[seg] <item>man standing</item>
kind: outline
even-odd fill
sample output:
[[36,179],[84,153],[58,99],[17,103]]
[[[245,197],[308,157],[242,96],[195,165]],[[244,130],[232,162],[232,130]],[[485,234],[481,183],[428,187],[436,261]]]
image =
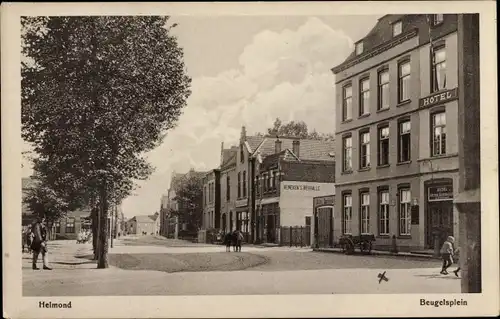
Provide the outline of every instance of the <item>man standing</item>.
[[36,223],[32,227],[32,231],[34,235],[32,244],[33,256],[32,267],[34,270],[38,270],[37,264],[37,260],[40,253],[42,253],[43,263],[43,269],[48,270],[53,270],[48,266],[47,245],[47,231],[45,223],[45,217],[39,216]]

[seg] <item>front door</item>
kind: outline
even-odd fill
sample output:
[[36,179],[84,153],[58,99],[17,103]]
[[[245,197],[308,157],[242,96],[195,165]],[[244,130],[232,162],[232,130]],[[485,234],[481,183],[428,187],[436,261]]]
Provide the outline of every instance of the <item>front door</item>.
[[267,242],[270,243],[274,243],[275,241],[275,215],[270,215],[272,214],[268,215],[267,216],[267,221],[266,225],[267,227],[266,231],[267,235]]
[[427,219],[428,223],[427,232],[427,239],[426,241],[428,248],[432,249],[436,248],[436,244],[440,247],[444,242],[448,236],[453,236],[453,201],[442,201],[440,202],[428,202],[428,214]]
[[333,209],[329,207],[317,208],[318,224],[318,246],[324,248],[331,247],[333,244]]

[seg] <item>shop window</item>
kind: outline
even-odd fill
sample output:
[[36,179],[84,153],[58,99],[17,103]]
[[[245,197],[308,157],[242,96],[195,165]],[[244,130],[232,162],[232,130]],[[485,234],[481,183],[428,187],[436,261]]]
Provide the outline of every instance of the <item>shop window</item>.
[[440,113],[435,113],[431,115],[432,131],[431,133],[432,137],[432,143],[431,147],[432,151],[432,156],[440,156],[446,154],[446,116],[445,112],[438,112]]
[[432,76],[431,82],[432,88],[432,92],[435,92],[446,89],[446,49],[443,45],[442,47],[432,49],[432,68],[431,72]]
[[411,160],[411,124],[410,120],[399,123],[399,140],[398,147],[399,145],[398,160],[400,162],[407,162]]
[[386,190],[379,192],[379,220],[380,218],[379,233],[381,235],[389,235],[389,230],[390,232],[389,225],[389,192]]
[[360,116],[367,115],[369,112],[370,98],[370,85],[369,78],[365,78],[360,81],[360,97],[359,104],[360,102],[359,114]]
[[351,171],[352,169],[352,137],[348,136],[350,137],[344,137],[343,140],[343,170],[344,172]]
[[400,235],[408,236],[411,235],[411,193],[409,189],[400,189],[399,194],[399,231]]
[[343,233],[346,234],[352,234],[352,195],[350,194],[345,194],[343,197]]
[[387,126],[379,128],[379,166],[388,165],[389,163],[389,128],[390,127]]
[[66,227],[65,232],[68,233],[74,233],[75,231],[75,218],[68,218],[66,221]]
[[370,133],[368,132],[362,132],[360,135],[360,167],[361,169],[370,167]]
[[411,66],[410,61],[403,61],[405,62],[401,62],[398,66],[398,102],[401,103],[409,100],[410,98],[410,80]]
[[346,121],[352,119],[352,87],[353,86],[349,85],[343,88],[343,100],[342,117],[343,121]]
[[366,193],[362,193],[360,194],[361,204],[360,210],[361,214],[360,218],[361,222],[361,234],[366,234],[370,233],[370,219],[369,204],[370,206],[369,194],[367,191]]
[[378,110],[388,109],[389,107],[390,100],[389,95],[389,71],[387,69],[381,70],[378,75]]

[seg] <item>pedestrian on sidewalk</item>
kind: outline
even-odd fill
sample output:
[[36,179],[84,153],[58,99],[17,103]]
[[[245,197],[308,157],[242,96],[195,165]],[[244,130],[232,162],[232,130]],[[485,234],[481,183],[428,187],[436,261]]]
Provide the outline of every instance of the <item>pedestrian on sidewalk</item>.
[[446,241],[444,242],[440,252],[441,252],[443,263],[442,269],[440,273],[446,275],[448,274],[447,269],[448,268],[453,264],[453,252],[454,252],[453,248],[454,240],[455,242],[454,237],[450,236],[448,236]]
[[236,250],[237,252],[241,252],[241,248],[243,239],[243,232],[242,234],[241,230],[237,230],[236,233]]
[[43,269],[48,270],[53,270],[48,265],[47,237],[46,221],[44,216],[38,216],[37,220],[32,227],[32,231],[34,235],[32,245],[31,247],[33,251],[32,269],[36,270],[40,269],[37,266],[37,260],[40,253],[42,254],[43,262]]
[[453,271],[456,277],[458,277],[458,273],[461,269],[459,262],[460,262],[460,250],[461,249],[457,248],[454,253],[455,258],[454,259],[455,263],[457,263],[457,269],[456,269]]
[[226,252],[230,252],[232,240],[232,234],[229,232],[225,234],[224,239],[224,243],[226,248]]

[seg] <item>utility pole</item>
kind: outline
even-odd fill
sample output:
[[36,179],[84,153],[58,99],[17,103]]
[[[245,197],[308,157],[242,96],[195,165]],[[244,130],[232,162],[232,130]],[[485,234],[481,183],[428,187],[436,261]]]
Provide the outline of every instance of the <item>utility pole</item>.
[[481,278],[481,217],[480,186],[480,108],[479,57],[479,14],[458,14],[458,90],[459,94],[458,105],[458,125],[459,149],[459,193],[454,203],[459,213],[459,220],[460,234],[459,238],[460,254],[460,265],[462,270],[461,287],[462,293],[482,293]]

